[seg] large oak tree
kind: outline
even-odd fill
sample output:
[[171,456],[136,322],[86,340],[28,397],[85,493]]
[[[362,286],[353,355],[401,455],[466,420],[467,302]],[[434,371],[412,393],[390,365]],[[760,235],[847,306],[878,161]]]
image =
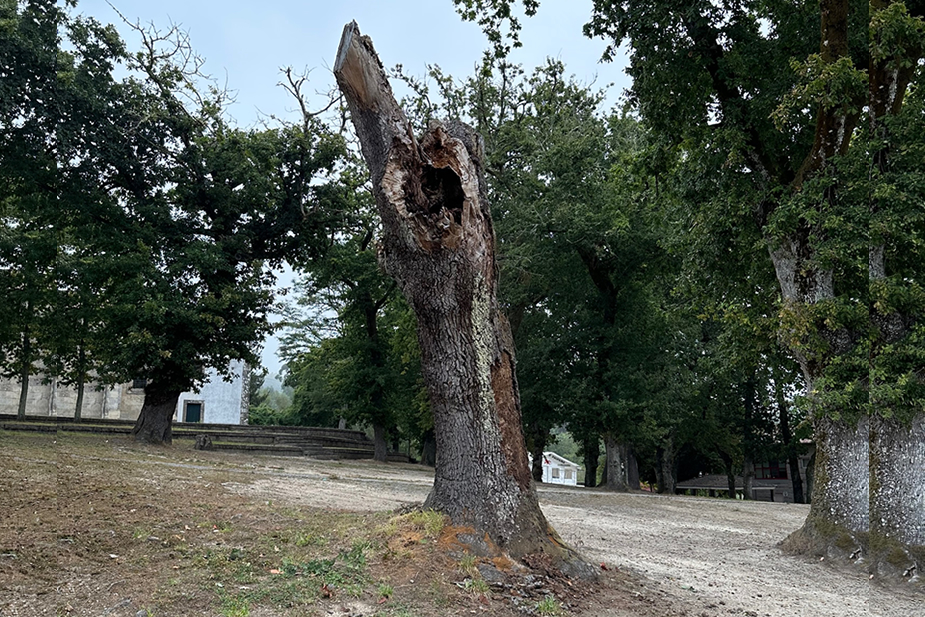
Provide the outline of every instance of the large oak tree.
[[[233,359],[255,361],[254,351],[270,327],[266,316],[273,299],[273,269],[285,259],[309,259],[324,241],[332,209],[319,206],[337,200],[331,173],[343,151],[343,141],[306,109],[298,121],[258,130],[236,129],[224,113],[224,94],[199,74],[201,63],[178,28],[164,33],[139,28],[143,50],[130,55],[112,27],[72,15],[53,1],[0,3],[0,68],[5,76],[0,90],[0,205],[4,222],[0,244],[0,280],[6,319],[0,335],[0,368],[23,379],[23,403],[30,374],[42,367],[79,386],[92,374],[99,383],[118,383],[141,377],[147,380],[144,404],[134,431],[137,439],[169,443],[171,422],[179,394],[202,383],[210,366],[225,372]],[[299,80],[290,75],[290,89],[298,95]]]
[[[789,539],[791,548],[853,558],[867,557],[873,572],[908,574],[921,565],[925,514],[919,482],[925,442],[922,432],[922,356],[917,351],[923,310],[920,276],[924,263],[916,233],[923,171],[907,166],[920,142],[903,128],[922,120],[916,101],[922,69],[924,5],[920,2],[825,0],[817,2],[750,1],[596,0],[584,33],[606,39],[609,58],[624,41],[629,45],[630,100],[651,128],[686,151],[686,161],[699,161],[718,191],[689,206],[710,214],[723,235],[748,226],[760,235],[752,258],[774,271],[779,290],[777,335],[799,361],[814,422],[817,453],[811,512],[802,530]],[[499,42],[498,21],[508,17],[517,0],[454,1],[467,18],[479,18]],[[529,15],[539,3],[523,2]]]

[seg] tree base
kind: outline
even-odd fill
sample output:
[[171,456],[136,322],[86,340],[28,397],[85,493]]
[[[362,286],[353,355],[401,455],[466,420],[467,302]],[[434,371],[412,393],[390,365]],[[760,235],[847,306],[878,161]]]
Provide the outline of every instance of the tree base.
[[779,544],[782,550],[789,554],[816,557],[821,557],[838,562],[847,562],[866,563],[868,550],[868,533],[853,532],[839,525],[810,516],[801,528],[792,533]]
[[921,586],[925,585],[925,578],[922,571],[925,566],[925,546],[908,546],[880,534],[852,532],[838,525],[810,517],[801,528],[791,534],[778,545],[787,554],[822,558],[836,565],[859,567],[865,567],[872,577],[883,583],[911,583]]
[[573,549],[567,546],[550,526],[545,538],[541,541],[531,543],[529,548],[521,544],[514,550],[504,550],[491,540],[487,532],[480,532],[470,526],[458,526],[451,524],[444,528],[439,542],[452,553],[468,554],[498,562],[518,563],[533,571],[540,571],[547,576],[562,576],[572,579],[587,580],[596,580],[599,576],[599,571],[595,566],[584,559]]
[[870,552],[868,572],[881,582],[907,582],[915,584],[921,588],[925,588],[925,577],[923,571],[925,567],[925,546],[909,546],[881,534],[872,533],[869,542]]
[[158,445],[163,444],[172,444],[172,422],[179,398],[181,392],[175,391],[159,391],[150,384],[145,388],[145,399],[141,410],[131,433],[136,441]]

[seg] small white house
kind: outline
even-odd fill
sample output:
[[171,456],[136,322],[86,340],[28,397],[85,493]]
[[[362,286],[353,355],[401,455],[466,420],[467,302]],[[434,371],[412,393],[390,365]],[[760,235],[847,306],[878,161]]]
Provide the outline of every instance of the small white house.
[[[581,468],[578,464],[572,462],[553,452],[544,452],[542,466],[543,470],[542,483],[569,485],[577,486],[578,473]],[[528,455],[530,458],[530,465],[532,469],[532,455]]]

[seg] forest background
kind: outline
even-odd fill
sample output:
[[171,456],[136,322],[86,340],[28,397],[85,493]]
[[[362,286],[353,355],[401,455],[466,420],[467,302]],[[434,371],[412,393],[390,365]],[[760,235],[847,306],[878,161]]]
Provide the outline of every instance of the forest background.
[[[494,46],[469,76],[450,75],[434,64],[418,75],[395,66],[392,80],[406,83],[405,109],[418,128],[435,118],[461,118],[480,131],[500,260],[501,297],[515,336],[527,447],[539,454],[567,429],[585,466],[586,482],[626,490],[644,482],[671,493],[677,478],[710,471],[750,479],[767,463],[797,462],[815,423],[846,443],[870,415],[901,427],[920,419],[923,399],[922,180],[921,3],[826,3],[845,10],[843,30],[821,31],[819,3],[696,3],[683,10],[655,0],[635,3],[595,2],[585,33],[606,40],[605,56],[630,43],[633,86],[619,106],[607,108],[603,89],[578,79],[556,58],[528,70],[508,59],[518,27],[509,2],[456,2],[464,17],[480,21]],[[179,393],[200,384],[207,370],[237,358],[257,364],[259,343],[270,330],[276,277],[285,262],[301,275],[287,309],[282,350],[292,402],[284,405],[253,383],[253,422],[369,426],[382,459],[389,443],[428,460],[432,456],[432,424],[421,378],[413,315],[376,262],[378,223],[364,168],[336,97],[317,106],[306,74],[285,70],[281,81],[298,113],[242,129],[226,114],[231,98],[221,82],[207,79],[190,40],[181,29],[135,26],[140,51],[125,48],[115,29],[79,16],[79,5],[3,2],[3,235],[0,239],[1,370],[26,386],[29,374],[47,370],[80,389],[92,378],[109,384],[143,376],[148,382],[139,433],[153,441],[169,440],[169,414]],[[879,74],[899,98],[879,100]],[[792,477],[796,499],[805,499],[804,478]]]

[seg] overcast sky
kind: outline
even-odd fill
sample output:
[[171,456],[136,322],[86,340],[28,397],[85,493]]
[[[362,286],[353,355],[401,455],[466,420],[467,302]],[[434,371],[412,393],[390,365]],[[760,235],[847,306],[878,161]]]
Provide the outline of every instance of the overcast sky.
[[[261,2],[225,0],[80,0],[75,11],[118,26],[131,50],[138,48],[138,38],[121,21],[116,9],[130,21],[154,25],[163,30],[175,23],[188,33],[194,50],[207,61],[203,70],[226,85],[237,97],[229,112],[243,127],[256,123],[261,115],[285,116],[293,111],[292,98],[279,87],[280,68],[311,69],[311,89],[325,92],[335,83],[330,71],[344,24],[356,19],[362,33],[370,35],[385,67],[402,64],[406,75],[423,76],[427,64],[438,64],[444,72],[460,78],[470,75],[488,44],[477,25],[461,21],[450,0],[265,0]],[[523,48],[515,51],[511,59],[529,71],[551,57],[561,59],[569,72],[585,83],[614,84],[608,100],[615,103],[622,89],[629,85],[622,59],[606,65],[598,62],[606,43],[585,38],[580,32],[591,13],[591,0],[544,0],[536,17],[523,20]],[[264,365],[275,375],[280,368],[275,341],[269,340],[264,352]]]

